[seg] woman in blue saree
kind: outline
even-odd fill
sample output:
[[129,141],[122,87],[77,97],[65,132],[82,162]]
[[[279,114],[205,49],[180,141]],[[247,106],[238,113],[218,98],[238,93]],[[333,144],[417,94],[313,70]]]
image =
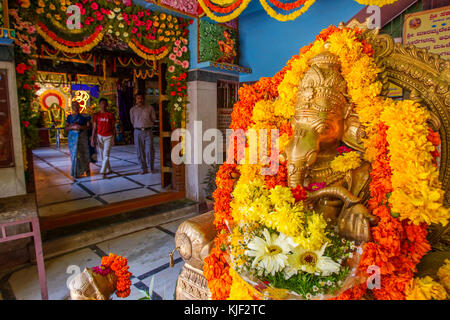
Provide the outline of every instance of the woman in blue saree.
[[88,176],[90,175],[90,166],[89,168],[90,161],[88,143],[88,131],[91,126],[89,116],[80,114],[79,111],[80,107],[78,102],[74,101],[72,103],[72,114],[68,116],[66,123],[66,130],[69,131],[68,138],[68,145],[71,157],[72,168],[71,169],[71,174],[74,179],[79,178],[85,174]]

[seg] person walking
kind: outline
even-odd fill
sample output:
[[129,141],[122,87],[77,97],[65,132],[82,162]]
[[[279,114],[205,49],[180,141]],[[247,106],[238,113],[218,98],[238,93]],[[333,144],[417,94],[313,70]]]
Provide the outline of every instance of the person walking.
[[140,174],[146,174],[150,167],[151,173],[155,173],[154,166],[154,160],[155,152],[154,148],[152,127],[156,120],[156,113],[154,109],[151,105],[145,105],[144,100],[144,95],[140,92],[136,97],[136,105],[130,111],[130,118],[134,128],[134,140],[138,158],[141,168]]
[[80,104],[76,101],[72,101],[72,113],[67,118],[65,130],[69,132],[68,137],[68,146],[71,157],[71,175],[75,180],[85,174],[90,177],[90,164],[87,132],[91,126],[90,117],[86,115],[80,114]]
[[93,133],[91,137],[91,146],[94,147],[96,140],[98,150],[97,154],[101,156],[102,164],[100,172],[103,176],[104,180],[107,176],[107,174],[111,173],[111,168],[109,160],[111,148],[115,142],[115,118],[113,113],[107,112],[108,102],[105,98],[99,100],[100,111],[94,115],[93,122]]

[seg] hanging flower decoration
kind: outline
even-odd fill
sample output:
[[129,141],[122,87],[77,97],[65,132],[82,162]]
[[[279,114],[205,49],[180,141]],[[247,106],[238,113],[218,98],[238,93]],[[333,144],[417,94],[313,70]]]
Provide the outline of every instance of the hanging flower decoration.
[[365,5],[374,5],[380,7],[384,6],[385,5],[389,5],[394,3],[398,1],[399,0],[355,0],[357,3]]
[[231,4],[226,6],[217,6],[208,0],[203,0],[206,6],[213,11],[218,13],[225,14],[229,13],[233,11],[237,8],[242,5],[243,0],[238,0]]
[[280,9],[283,10],[287,11],[292,10],[298,8],[303,5],[304,5],[307,0],[296,0],[295,2],[285,3],[281,2],[277,0],[269,0],[271,4]]
[[160,3],[167,6],[194,16],[197,16],[198,6],[198,2],[195,0],[160,0]]
[[[214,8],[218,8],[214,6],[208,1],[208,4],[212,7],[209,7],[205,1],[206,0],[199,0],[200,7],[201,7],[208,17],[217,22],[222,23],[228,22],[238,17],[242,12],[242,11],[246,9],[251,0],[235,0],[242,3],[238,5],[234,11],[225,9],[221,9],[219,10],[223,13],[230,13],[226,15],[217,15],[213,12]],[[234,7],[236,5],[232,4],[231,3],[230,7]]]
[[[9,11],[12,26],[16,32],[16,37],[15,42],[16,48],[15,52],[16,72],[16,77],[19,102],[18,106],[19,110],[22,127],[22,131],[24,139],[24,149],[31,148],[37,144],[38,138],[38,133],[37,128],[39,117],[32,107],[32,103],[35,97],[36,88],[35,83],[37,70],[36,65],[36,60],[30,57],[36,54],[37,47],[36,44],[36,28],[32,23],[26,20],[28,11],[34,4],[29,1],[22,1],[19,7],[11,7]],[[25,170],[27,166],[25,162]]]
[[266,0],[260,0],[260,2],[263,7],[267,13],[268,15],[277,20],[282,22],[294,20],[304,13],[314,4],[316,0],[307,0],[304,4],[302,8],[295,11],[286,15],[284,14],[278,13],[268,4]]
[[[413,281],[416,265],[431,248],[426,238],[428,226],[432,223],[447,224],[450,217],[450,211],[443,207],[443,193],[438,177],[436,159],[439,155],[436,149],[440,142],[438,134],[430,130],[426,124],[430,116],[426,109],[411,101],[394,101],[381,96],[382,85],[378,80],[379,69],[376,65],[372,47],[361,37],[362,31],[331,26],[318,35],[315,42],[301,49],[299,55],[293,57],[281,71],[272,78],[264,78],[250,86],[243,86],[239,91],[240,100],[234,106],[230,129],[280,128],[280,152],[283,150],[283,140],[293,135],[291,130],[281,129],[290,126],[297,101],[300,80],[308,67],[308,60],[323,51],[325,42],[329,43],[329,51],[338,56],[341,63],[341,72],[347,84],[349,101],[354,104],[355,110],[366,131],[364,159],[371,163],[368,208],[378,221],[376,226],[371,227],[372,241],[365,244],[355,271],[363,274],[369,266],[376,265],[381,268],[381,288],[371,292],[376,299],[403,299],[420,296],[443,299],[445,290],[425,279]],[[280,278],[270,278],[272,272],[283,271],[286,277],[297,277],[296,272],[305,272],[309,270],[322,270],[336,277],[339,260],[329,261],[329,253],[323,245],[329,242],[329,235],[323,231],[319,216],[315,220],[314,233],[304,240],[296,230],[305,230],[301,204],[305,197],[304,191],[313,192],[325,187],[325,183],[314,183],[303,190],[287,189],[287,174],[283,173],[284,167],[280,164],[279,178],[266,178],[259,174],[260,165],[227,164],[220,168],[216,180],[217,189],[214,195],[217,236],[212,254],[205,259],[204,271],[213,299],[259,299],[257,292],[270,290],[270,284]],[[263,242],[254,243],[255,235],[269,243],[260,226],[229,230],[234,225],[248,225],[253,223],[263,224],[277,240],[283,233],[287,238],[283,238],[283,246],[294,243],[298,243],[298,260],[286,262],[282,256],[286,250],[272,243],[269,251],[280,256],[279,265],[270,265],[274,268],[269,270],[244,253],[246,245],[256,250],[263,261],[270,261],[270,256],[261,257]],[[335,171],[347,170],[346,165],[356,166],[361,160],[361,156],[356,152],[344,146],[336,149]],[[347,290],[332,299],[361,299],[368,289],[364,282],[340,287]],[[266,277],[265,281],[252,286],[242,278],[242,266],[261,269],[253,272]],[[320,282],[311,292],[303,292],[306,299],[314,298],[322,289]],[[448,266],[444,266],[438,275],[448,285],[446,273]],[[286,292],[280,291],[271,296],[282,298],[287,296]],[[244,157],[235,150],[234,157],[236,161]],[[277,209],[275,214],[271,214],[274,203]],[[316,263],[324,259],[319,269]],[[298,284],[302,278],[295,278]]]
[[[210,18],[220,23],[228,22],[238,17],[242,12],[247,7],[251,0],[199,0],[200,7],[206,14]],[[277,0],[269,0],[272,5],[279,9],[286,11],[290,11],[296,9],[296,11],[286,14],[278,13],[268,4],[266,0],[259,0],[265,10],[271,17],[280,21],[287,21],[294,20],[307,11],[310,6],[314,4],[315,0],[300,0],[290,3],[283,3]],[[301,7],[299,6],[304,6],[300,9],[297,9]],[[221,15],[217,15],[218,12]]]

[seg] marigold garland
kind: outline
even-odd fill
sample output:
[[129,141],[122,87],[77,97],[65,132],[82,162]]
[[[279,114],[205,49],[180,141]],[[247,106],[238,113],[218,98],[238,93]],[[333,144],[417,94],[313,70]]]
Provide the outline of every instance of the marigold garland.
[[284,3],[277,0],[269,0],[271,4],[280,9],[287,11],[295,9],[299,7],[304,4],[307,0],[297,0],[293,2],[289,3]]
[[228,15],[220,16],[215,15],[208,7],[203,0],[199,0],[198,2],[203,10],[209,18],[217,22],[222,23],[230,21],[238,17],[242,12],[242,11],[246,9],[251,0],[243,0],[241,6],[237,7],[235,11]]
[[330,165],[333,171],[338,172],[346,172],[353,169],[360,167],[361,163],[361,158],[359,154],[355,151],[351,151],[338,156],[330,163]]
[[389,5],[394,3],[398,1],[399,0],[355,0],[357,3],[365,5],[375,5],[379,7],[381,7],[385,5]]
[[307,0],[302,8],[292,13],[286,15],[277,13],[274,9],[270,7],[266,1],[267,0],[260,0],[260,2],[263,7],[268,14],[268,15],[277,20],[283,22],[294,20],[304,13],[314,4],[316,0]]
[[169,54],[169,49],[165,47],[161,47],[165,49],[160,53],[158,54],[147,53],[141,50],[135,43],[131,42],[128,43],[128,44],[131,49],[139,56],[144,59],[149,60],[156,61],[160,60]]
[[106,268],[111,269],[115,274],[117,278],[116,287],[116,295],[121,298],[125,298],[129,296],[130,292],[131,282],[130,278],[132,273],[128,271],[129,267],[127,264],[127,259],[121,256],[116,255],[110,252],[109,256],[102,257],[101,265]]
[[213,11],[219,13],[225,14],[229,13],[233,11],[237,8],[242,4],[243,0],[238,0],[234,2],[229,5],[223,7],[219,6],[216,6],[208,0],[203,0],[205,4],[209,8]]
[[390,146],[389,151],[391,157],[390,161],[394,169],[392,173],[392,184],[394,189],[388,203],[392,203],[392,211],[399,213],[401,220],[408,219],[417,225],[423,222],[428,224],[439,223],[445,226],[450,216],[450,211],[443,206],[444,192],[439,177],[439,170],[434,166],[432,153],[436,148],[427,138],[429,134],[429,128],[426,122],[430,116],[427,110],[412,101],[403,101],[392,104],[388,104],[381,116],[381,120],[388,124],[387,138]]
[[214,3],[218,5],[224,6],[228,6],[234,3],[237,0],[210,0]]
[[[52,32],[48,30],[48,28],[41,24],[37,24],[37,30],[40,36],[44,37],[44,40],[57,49],[63,51],[76,54],[85,52],[89,51],[97,45],[103,38],[106,32],[102,27],[98,28],[90,37],[81,42],[72,42],[64,40],[59,38]],[[67,43],[62,45],[62,42]]]

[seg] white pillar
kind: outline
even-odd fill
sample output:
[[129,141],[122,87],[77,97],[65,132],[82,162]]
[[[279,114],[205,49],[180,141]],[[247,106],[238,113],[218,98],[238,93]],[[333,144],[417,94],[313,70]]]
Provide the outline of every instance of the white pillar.
[[[192,81],[188,83],[188,97],[189,103],[187,106],[187,117],[186,130],[190,132],[191,136],[191,155],[190,164],[186,164],[186,197],[194,201],[202,202],[205,198],[204,186],[203,182],[207,174],[209,166],[202,160],[200,164],[194,163],[194,146],[199,141],[203,141],[203,133],[208,129],[213,128],[217,128],[217,82],[196,81]],[[195,136],[194,125],[195,121],[202,121],[202,137]],[[201,149],[201,155],[205,147],[211,142],[202,142],[200,146],[195,146]]]

